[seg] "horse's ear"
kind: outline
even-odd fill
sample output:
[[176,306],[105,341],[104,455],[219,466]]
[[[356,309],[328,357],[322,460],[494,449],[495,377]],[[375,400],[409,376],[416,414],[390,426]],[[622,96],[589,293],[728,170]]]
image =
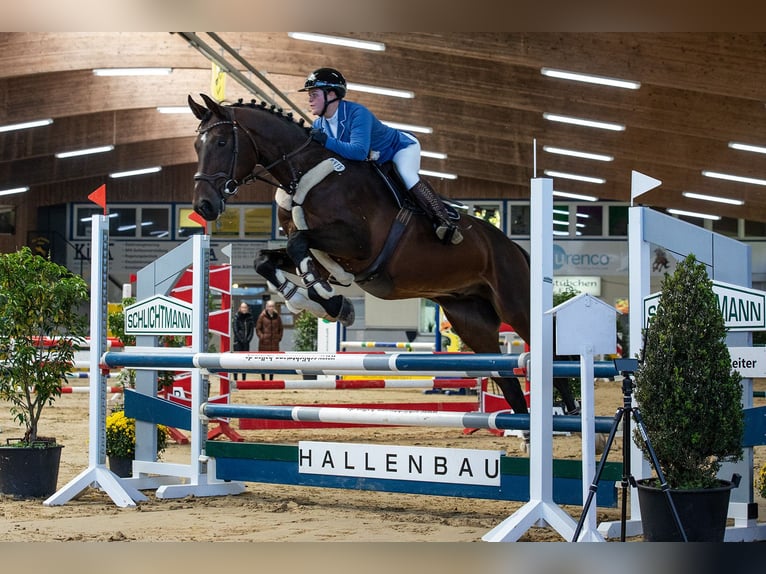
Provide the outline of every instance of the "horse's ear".
[[221,105],[211,98],[205,94],[200,94],[208,109],[214,114],[219,117],[224,118],[228,117],[226,112]]
[[190,94],[188,97],[188,104],[195,117],[201,121],[205,121],[211,113],[208,109],[194,101]]

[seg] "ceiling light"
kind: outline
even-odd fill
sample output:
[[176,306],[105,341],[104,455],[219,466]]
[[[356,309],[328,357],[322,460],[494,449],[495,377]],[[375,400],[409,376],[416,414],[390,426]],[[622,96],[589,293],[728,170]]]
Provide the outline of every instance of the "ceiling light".
[[721,216],[716,215],[712,215],[693,212],[671,208],[667,209],[667,211],[672,214],[690,217],[712,220],[720,220]]
[[168,75],[172,72],[172,68],[102,68],[98,69],[93,69],[93,74],[97,76],[151,76]]
[[553,190],[552,195],[565,198],[586,201],[592,202],[599,201],[597,197],[590,196],[588,195],[578,194]]
[[404,131],[414,132],[419,133],[429,134],[433,133],[433,129],[429,127],[425,127],[421,126],[405,124],[395,122],[383,121],[384,124],[390,127]]
[[444,179],[448,179],[453,180],[458,178],[457,174],[442,172],[426,170],[419,170],[419,174],[431,177],[435,177]]
[[443,160],[448,158],[446,157],[448,157],[446,153],[436,152],[421,150],[421,156],[435,159],[439,159]]
[[5,132],[25,129],[44,126],[49,125],[53,123],[53,119],[41,119],[43,120],[38,120],[0,126],[0,132]]
[[716,196],[705,195],[692,192],[682,192],[682,195],[689,198],[722,203],[734,205],[744,205],[744,201],[736,199],[727,198]]
[[619,79],[602,76],[578,73],[548,68],[541,68],[542,75],[550,77],[603,85],[628,89],[637,89],[641,86],[640,82]]
[[109,178],[120,178],[159,172],[162,168],[158,166],[148,168],[133,170],[121,172],[116,172],[109,174]]
[[597,121],[555,114],[546,113],[542,115],[547,120],[552,121],[590,127],[615,131],[624,131],[626,126],[614,123]]
[[191,109],[187,106],[159,106],[156,108],[159,113],[168,114],[176,114],[191,113]]
[[102,153],[114,150],[114,145],[108,145],[104,146],[83,149],[71,151],[55,153],[55,157],[61,159],[93,154]]
[[560,220],[554,220],[551,222],[555,225],[560,225],[567,226],[569,225],[568,221]]
[[601,161],[613,161],[613,156],[579,151],[549,146],[543,146],[543,150],[549,153],[562,155],[594,160]]
[[544,173],[551,177],[555,177],[598,184],[602,184],[606,182],[606,179],[593,177],[550,170],[545,170]]
[[747,144],[735,142],[731,142],[728,144],[730,148],[743,151],[747,151],[766,154],[766,147],[762,146],[758,146]]
[[395,89],[348,82],[347,85],[348,90],[369,93],[380,95],[410,99],[415,97],[414,91]]
[[743,183],[747,183],[766,186],[766,180],[722,173],[703,170],[702,175],[713,178],[721,179]]
[[384,51],[386,47],[384,43],[346,38],[314,33],[294,32],[288,32],[288,36],[294,39],[329,44],[374,51]]
[[28,186],[24,186],[22,187],[12,188],[4,190],[0,190],[0,196],[10,195],[14,194],[23,193],[29,191],[30,188]]

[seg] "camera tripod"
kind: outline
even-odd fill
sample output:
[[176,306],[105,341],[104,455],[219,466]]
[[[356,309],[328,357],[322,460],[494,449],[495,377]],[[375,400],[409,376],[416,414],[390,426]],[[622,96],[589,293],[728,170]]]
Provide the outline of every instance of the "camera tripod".
[[[609,452],[618,428],[622,421],[623,439],[623,451],[621,487],[622,491],[621,524],[621,541],[625,541],[626,518],[628,486],[636,486],[635,480],[631,473],[630,458],[630,423],[631,415],[635,418],[638,429],[650,458],[651,463],[661,484],[661,489],[665,495],[674,520],[684,542],[688,540],[670,493],[669,487],[661,470],[659,462],[647,434],[639,409],[632,407],[632,395],[634,383],[632,377],[637,367],[637,359],[615,359],[615,365],[624,378],[622,382],[623,400],[623,406],[618,408],[599,463],[584,506],[583,511],[573,536],[572,542],[577,542],[590,506],[598,488],[598,483],[606,463]],[[624,371],[619,367],[628,367]]]

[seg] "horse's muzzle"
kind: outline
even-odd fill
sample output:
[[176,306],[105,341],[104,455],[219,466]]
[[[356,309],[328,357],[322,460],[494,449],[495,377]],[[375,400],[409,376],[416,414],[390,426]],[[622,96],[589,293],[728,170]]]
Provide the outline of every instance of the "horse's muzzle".
[[[215,221],[223,211],[224,207],[224,203],[220,200],[213,202],[207,199],[196,199],[193,205],[194,211],[208,221]],[[220,205],[220,209],[217,205],[216,204]]]

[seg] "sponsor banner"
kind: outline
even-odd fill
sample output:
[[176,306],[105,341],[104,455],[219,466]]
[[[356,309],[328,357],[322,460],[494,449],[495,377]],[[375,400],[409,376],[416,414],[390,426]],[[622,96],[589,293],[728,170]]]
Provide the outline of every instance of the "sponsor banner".
[[387,445],[336,443],[301,441],[299,445],[299,473],[368,478],[492,486],[500,486],[500,451]]

